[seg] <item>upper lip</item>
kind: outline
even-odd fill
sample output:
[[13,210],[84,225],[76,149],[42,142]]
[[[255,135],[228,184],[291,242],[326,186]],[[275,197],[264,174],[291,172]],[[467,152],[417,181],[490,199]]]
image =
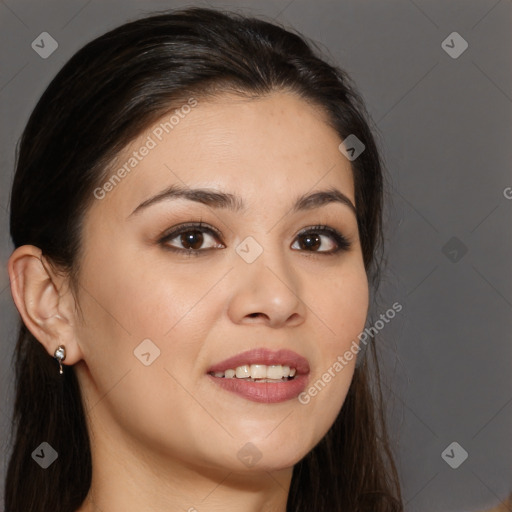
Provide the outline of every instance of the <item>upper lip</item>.
[[230,369],[234,369],[239,366],[252,364],[275,365],[281,365],[296,369],[297,374],[305,374],[309,373],[310,369],[307,359],[290,350],[284,349],[273,351],[263,348],[258,348],[252,350],[246,351],[215,364],[208,369],[206,373],[215,372],[222,372]]

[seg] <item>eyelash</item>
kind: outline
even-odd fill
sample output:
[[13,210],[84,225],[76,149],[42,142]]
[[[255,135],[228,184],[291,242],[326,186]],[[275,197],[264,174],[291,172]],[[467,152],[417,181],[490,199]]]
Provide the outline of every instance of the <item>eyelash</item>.
[[[187,256],[200,256],[201,253],[205,253],[216,248],[202,249],[181,249],[168,245],[167,243],[180,235],[191,232],[197,232],[207,233],[220,239],[221,235],[216,229],[201,222],[197,223],[192,223],[184,224],[166,234],[157,241],[167,250]],[[343,235],[335,229],[325,225],[317,225],[308,228],[298,233],[297,237],[313,233],[321,235],[328,235],[337,243],[337,248],[329,251],[310,251],[304,250],[304,252],[310,252],[314,255],[320,255],[331,256],[336,254],[341,251],[346,251],[351,248],[352,243]]]

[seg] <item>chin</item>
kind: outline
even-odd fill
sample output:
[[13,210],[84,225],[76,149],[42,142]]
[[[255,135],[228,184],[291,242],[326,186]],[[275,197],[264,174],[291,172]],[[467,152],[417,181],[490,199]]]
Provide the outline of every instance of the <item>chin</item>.
[[283,439],[280,443],[267,443],[255,441],[254,443],[248,442],[237,452],[237,459],[242,462],[242,470],[244,465],[250,471],[279,471],[291,468],[297,464],[310,450],[310,446],[298,445],[293,445]]

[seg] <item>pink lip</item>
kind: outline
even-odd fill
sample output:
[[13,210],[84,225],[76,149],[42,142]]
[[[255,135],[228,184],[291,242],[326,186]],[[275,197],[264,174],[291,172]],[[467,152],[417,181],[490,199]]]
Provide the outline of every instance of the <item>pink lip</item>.
[[258,348],[241,353],[216,364],[208,369],[206,373],[226,371],[228,369],[234,369],[245,364],[253,364],[276,365],[281,364],[297,370],[297,374],[305,374],[309,373],[310,369],[307,359],[292,351],[284,349],[277,351],[273,351],[263,348]]
[[255,382],[250,382],[234,378],[229,379],[216,377],[209,375],[206,376],[223,389],[236,394],[254,402],[271,403],[282,402],[296,398],[306,388],[308,381],[308,374],[298,374],[292,380],[273,383],[265,382],[261,383]]
[[[289,350],[272,351],[262,348],[244,352],[214,365],[208,369],[208,377],[222,388],[252,401],[266,403],[274,403],[286,401],[297,397],[307,386],[310,369],[308,361],[303,357]],[[214,372],[222,372],[228,369],[234,369],[245,364],[285,365],[296,369],[296,376],[289,381],[277,382],[252,382],[234,378],[228,379],[211,375]]]

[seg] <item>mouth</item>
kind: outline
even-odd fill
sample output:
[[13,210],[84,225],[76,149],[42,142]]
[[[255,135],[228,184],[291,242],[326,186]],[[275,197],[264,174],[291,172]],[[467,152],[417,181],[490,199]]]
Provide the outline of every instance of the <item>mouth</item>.
[[208,369],[207,374],[213,381],[225,390],[232,392],[252,401],[268,403],[281,402],[294,398],[302,392],[306,386],[310,370],[308,361],[303,357],[292,351],[286,350],[272,351],[260,348],[242,353],[216,364]]

